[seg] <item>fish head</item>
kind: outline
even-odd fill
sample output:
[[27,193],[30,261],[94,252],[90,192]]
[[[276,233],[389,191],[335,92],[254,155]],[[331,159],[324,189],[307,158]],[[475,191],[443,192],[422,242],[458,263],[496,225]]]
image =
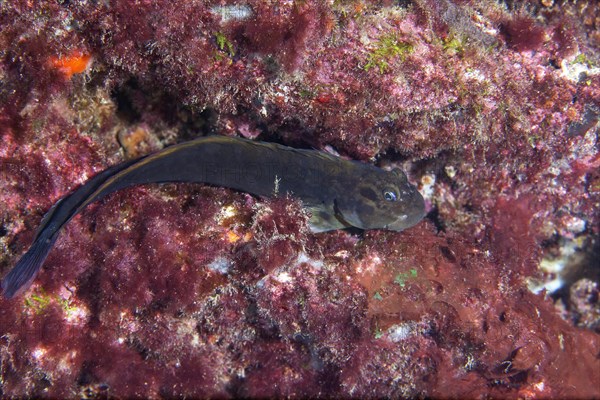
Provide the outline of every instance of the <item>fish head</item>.
[[342,195],[336,198],[336,209],[337,217],[352,226],[362,229],[384,229],[396,231],[401,231],[418,223],[425,215],[424,199],[414,186],[408,182],[406,175],[399,169],[388,171],[373,167],[362,173],[355,186],[347,188]]

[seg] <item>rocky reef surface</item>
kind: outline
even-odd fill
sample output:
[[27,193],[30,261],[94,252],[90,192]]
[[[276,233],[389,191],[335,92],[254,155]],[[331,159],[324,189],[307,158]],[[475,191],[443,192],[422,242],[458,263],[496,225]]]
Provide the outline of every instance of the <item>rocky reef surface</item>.
[[600,397],[600,157],[598,137],[600,110],[600,6],[594,1],[533,0],[524,2],[471,0],[351,1],[43,1],[0,1],[0,273],[5,274],[28,247],[45,212],[57,199],[109,166],[200,135],[223,134],[325,150],[381,166],[404,168],[427,199],[428,217],[417,226],[401,233],[383,231],[310,233],[301,203],[289,197],[264,200],[223,188],[183,184],[151,185],[122,190],[91,206],[67,226],[30,291],[13,300],[0,299],[0,396],[5,397],[388,397]]

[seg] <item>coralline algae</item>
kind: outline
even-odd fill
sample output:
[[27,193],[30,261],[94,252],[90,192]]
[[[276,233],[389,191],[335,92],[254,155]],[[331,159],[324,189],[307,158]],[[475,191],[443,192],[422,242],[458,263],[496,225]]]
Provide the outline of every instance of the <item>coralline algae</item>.
[[600,184],[598,143],[600,10],[596,2],[510,2],[427,0],[404,2],[249,2],[240,3],[166,2],[33,2],[17,0],[0,4],[0,176],[0,270],[4,275],[30,243],[42,215],[57,199],[94,174],[125,159],[204,134],[242,135],[307,148],[333,148],[344,156],[407,170],[411,181],[428,190],[428,220],[407,232],[332,232],[315,236],[307,230],[307,215],[296,201],[284,198],[263,202],[244,194],[206,186],[169,185],[137,188],[113,195],[73,220],[50,257],[32,293],[17,301],[0,300],[0,393],[5,396],[114,397],[278,397],[599,397],[598,276],[579,276],[553,298],[528,291],[525,278],[540,277],[540,259],[553,259],[564,239],[581,242],[592,272],[597,255]]

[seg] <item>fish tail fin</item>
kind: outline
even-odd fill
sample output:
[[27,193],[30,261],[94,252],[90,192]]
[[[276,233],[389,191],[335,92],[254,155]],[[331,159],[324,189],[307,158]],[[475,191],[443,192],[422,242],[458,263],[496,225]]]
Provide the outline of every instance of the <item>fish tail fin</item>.
[[138,160],[131,160],[110,168],[96,175],[83,185],[70,194],[57,201],[44,216],[37,231],[36,235],[30,248],[4,278],[0,284],[4,297],[9,299],[24,292],[31,285],[53,246],[63,226],[83,208],[90,202],[100,198],[115,190],[106,190],[98,194],[94,194],[110,177],[134,164]]
[[25,291],[32,283],[57,238],[56,234],[49,236],[42,233],[35,239],[33,244],[9,273],[4,278],[1,283],[2,291],[5,298],[9,299]]

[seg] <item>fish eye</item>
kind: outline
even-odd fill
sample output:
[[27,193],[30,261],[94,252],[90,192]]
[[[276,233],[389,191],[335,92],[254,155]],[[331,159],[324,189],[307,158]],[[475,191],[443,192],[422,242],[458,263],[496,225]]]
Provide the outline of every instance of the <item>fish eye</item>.
[[395,201],[397,200],[397,196],[396,192],[392,190],[387,189],[383,191],[383,196],[386,201]]

